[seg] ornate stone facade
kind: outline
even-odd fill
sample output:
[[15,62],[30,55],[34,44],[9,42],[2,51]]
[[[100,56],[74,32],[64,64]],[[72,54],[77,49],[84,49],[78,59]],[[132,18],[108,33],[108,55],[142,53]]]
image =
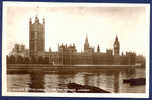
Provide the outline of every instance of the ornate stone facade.
[[[87,36],[84,45],[84,51],[82,52],[77,52],[75,44],[71,45],[68,46],[67,44],[65,45],[61,44],[63,45],[58,46],[58,51],[56,52],[50,52],[48,55],[48,52],[44,54],[45,56],[49,57],[51,63],[52,62],[54,64],[65,64],[69,65],[80,64],[91,64],[95,65],[100,64],[105,64],[113,65],[111,64],[124,65],[132,65],[136,64],[135,58],[136,56],[136,54],[132,52],[126,52],[126,54],[119,55],[120,43],[119,45],[118,37],[116,37],[114,44],[114,53],[112,49],[107,49],[106,52],[100,52],[100,49],[98,45],[97,50],[98,51],[94,51],[94,48],[91,48],[89,44],[88,38]],[[115,46],[116,45],[118,46]]]
[[39,19],[36,15],[35,20],[35,21],[36,22],[32,23],[32,19],[30,17],[29,24],[29,43],[30,55],[31,57],[36,56],[38,56],[39,51],[40,52],[44,52],[45,46],[45,20],[43,17],[43,21],[42,25],[39,21]]
[[90,45],[88,40],[88,36],[87,35],[85,40],[84,47],[84,51],[80,52],[77,52],[77,50],[75,44],[71,45],[67,45],[61,44],[63,45],[58,45],[58,51],[54,52],[51,51],[51,47],[47,53],[44,49],[45,49],[45,20],[43,17],[43,21],[42,25],[39,21],[38,17],[36,15],[35,20],[35,21],[33,24],[30,17],[29,26],[29,56],[30,60],[32,57],[40,58],[39,57],[47,58],[46,57],[49,59],[49,63],[54,64],[70,65],[79,64],[95,64],[93,65],[100,64],[107,64],[128,65],[128,64],[132,65],[136,64],[136,54],[132,52],[126,52],[126,54],[124,54],[120,55],[120,43],[117,36],[116,37],[113,45],[113,49],[107,49],[106,52],[100,52],[100,49],[99,44],[96,50],[96,52]]

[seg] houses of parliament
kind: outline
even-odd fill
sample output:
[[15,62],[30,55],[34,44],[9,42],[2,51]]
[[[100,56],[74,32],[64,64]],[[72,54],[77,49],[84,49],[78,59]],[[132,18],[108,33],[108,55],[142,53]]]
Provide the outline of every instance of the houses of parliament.
[[51,49],[50,48],[48,52],[45,51],[45,20],[43,17],[42,21],[43,19],[42,23],[40,23],[39,18],[36,16],[33,23],[31,17],[29,20],[29,49],[25,49],[24,45],[16,44],[13,49],[11,53],[13,55],[19,55],[26,56],[30,58],[35,57],[46,57],[49,59],[49,63],[56,64],[65,64],[69,65],[80,64],[109,64],[132,65],[136,64],[137,59],[136,54],[137,53],[131,52],[126,52],[125,54],[121,54],[120,56],[120,43],[118,38],[116,35],[113,45],[113,49],[107,49],[106,52],[100,52],[100,48],[98,44],[98,46],[96,49],[96,50],[90,46],[88,39],[88,37],[87,35],[85,41],[84,45],[84,49],[82,52],[78,52],[76,48],[75,44],[70,45],[64,44],[58,45],[58,50],[55,52],[51,51]]

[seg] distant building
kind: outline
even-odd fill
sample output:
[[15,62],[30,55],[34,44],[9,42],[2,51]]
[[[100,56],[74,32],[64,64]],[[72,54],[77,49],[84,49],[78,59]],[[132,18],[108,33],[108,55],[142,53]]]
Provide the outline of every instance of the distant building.
[[144,68],[146,63],[145,62],[145,57],[142,55],[137,55],[136,58],[136,64],[141,64]]
[[15,44],[13,49],[12,50],[9,54],[11,57],[11,55],[16,56],[29,57],[29,50],[25,48],[25,45],[21,44]]

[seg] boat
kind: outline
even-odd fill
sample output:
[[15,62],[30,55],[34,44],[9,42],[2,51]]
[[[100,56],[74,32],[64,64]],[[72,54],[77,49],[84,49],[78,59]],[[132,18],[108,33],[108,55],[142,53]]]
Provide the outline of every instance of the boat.
[[123,83],[129,83],[131,87],[132,86],[143,85],[145,85],[145,83],[146,79],[144,78],[135,78],[131,79],[125,79],[124,78]]
[[[72,92],[80,93],[110,93],[110,92],[99,88],[94,86],[84,85],[79,84],[75,83],[68,83],[67,85],[68,89],[69,89],[71,90],[67,92],[74,93]],[[72,91],[72,90],[73,90],[74,91]]]

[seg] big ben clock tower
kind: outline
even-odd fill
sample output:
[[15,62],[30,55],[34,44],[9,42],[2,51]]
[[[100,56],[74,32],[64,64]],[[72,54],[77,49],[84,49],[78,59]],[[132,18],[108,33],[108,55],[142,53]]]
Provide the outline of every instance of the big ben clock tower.
[[113,43],[114,49],[114,56],[119,56],[120,45],[118,39],[118,37],[116,36],[114,44]]

